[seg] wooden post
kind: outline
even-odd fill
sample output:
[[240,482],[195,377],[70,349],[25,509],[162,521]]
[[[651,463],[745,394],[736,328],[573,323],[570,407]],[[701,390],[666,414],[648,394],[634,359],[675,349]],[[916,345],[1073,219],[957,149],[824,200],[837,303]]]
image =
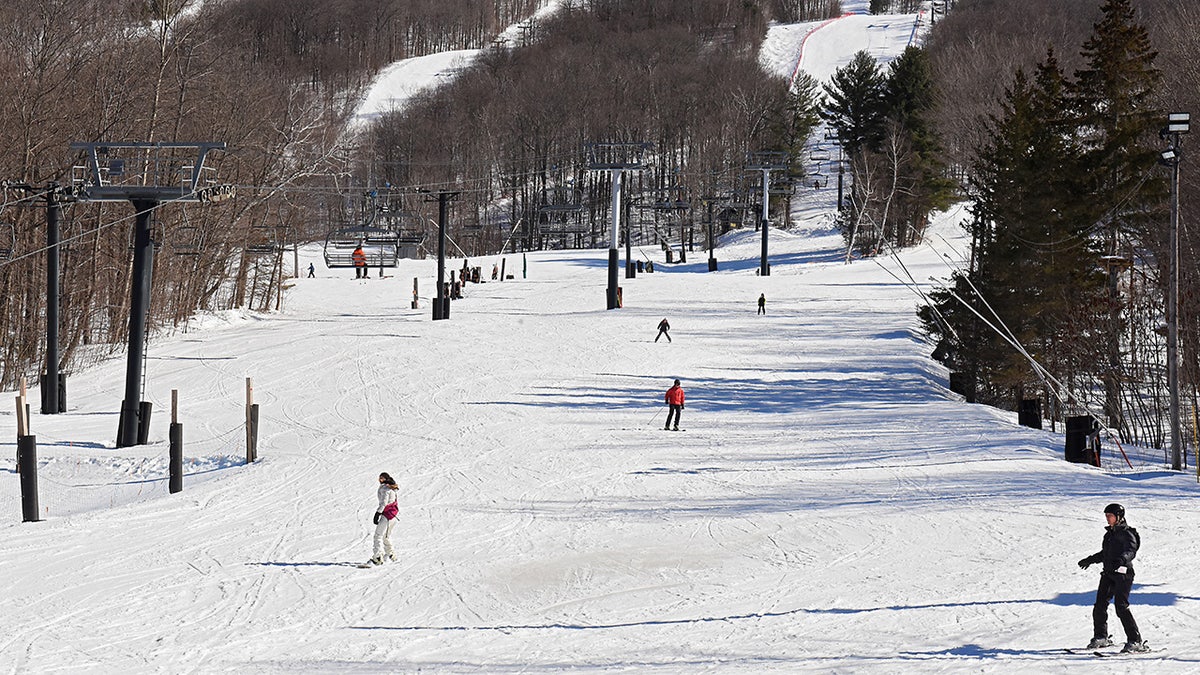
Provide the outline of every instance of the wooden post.
[[17,436],[19,437],[28,435],[29,431],[29,427],[25,412],[25,403],[22,396],[18,395],[15,399],[17,418]]
[[24,423],[24,431],[19,435],[26,435],[30,434],[31,422],[27,394],[27,379],[22,375],[19,385],[19,399],[21,404],[17,412],[19,419]]
[[253,427],[251,417],[251,412],[253,404],[253,390],[252,379],[247,376],[246,381],[245,427],[246,429],[246,462],[251,464],[254,460]]
[[411,306],[412,309],[418,309],[418,278],[414,276],[413,283],[413,296]]

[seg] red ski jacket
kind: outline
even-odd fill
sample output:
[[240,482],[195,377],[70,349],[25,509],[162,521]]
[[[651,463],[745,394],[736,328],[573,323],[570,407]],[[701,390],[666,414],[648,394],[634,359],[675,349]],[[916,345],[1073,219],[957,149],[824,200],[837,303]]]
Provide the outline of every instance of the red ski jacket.
[[679,385],[675,385],[666,391],[665,396],[665,402],[670,405],[684,406],[685,397],[684,390]]

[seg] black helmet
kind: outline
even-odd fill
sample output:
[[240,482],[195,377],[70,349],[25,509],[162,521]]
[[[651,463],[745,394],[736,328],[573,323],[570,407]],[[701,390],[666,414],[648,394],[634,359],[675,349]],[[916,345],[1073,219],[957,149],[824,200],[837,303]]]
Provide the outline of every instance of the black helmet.
[[1105,515],[1110,513],[1120,518],[1124,518],[1125,514],[1125,510],[1123,506],[1117,503],[1112,503],[1105,507],[1104,511]]

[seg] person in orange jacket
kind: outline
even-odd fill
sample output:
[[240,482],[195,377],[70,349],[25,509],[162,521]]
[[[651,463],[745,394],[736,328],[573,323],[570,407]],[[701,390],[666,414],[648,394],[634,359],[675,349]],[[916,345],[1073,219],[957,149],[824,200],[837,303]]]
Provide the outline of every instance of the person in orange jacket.
[[367,268],[367,257],[361,245],[358,245],[351,255],[355,268],[356,274],[356,278],[369,278],[369,271]]
[[[684,407],[685,397],[684,391],[680,385],[680,379],[675,379],[672,387],[667,390],[664,397],[665,401],[669,406],[669,410],[666,423],[664,430],[673,430],[678,431],[681,411]],[[672,417],[674,417],[674,425],[672,429]]]

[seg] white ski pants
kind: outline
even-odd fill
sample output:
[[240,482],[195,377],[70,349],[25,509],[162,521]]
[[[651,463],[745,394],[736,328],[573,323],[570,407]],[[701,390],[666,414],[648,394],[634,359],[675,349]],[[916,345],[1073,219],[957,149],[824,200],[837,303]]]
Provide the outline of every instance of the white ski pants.
[[398,518],[389,519],[381,516],[378,524],[376,524],[373,543],[373,557],[380,557],[386,555],[390,555],[394,552],[390,537],[393,528]]

